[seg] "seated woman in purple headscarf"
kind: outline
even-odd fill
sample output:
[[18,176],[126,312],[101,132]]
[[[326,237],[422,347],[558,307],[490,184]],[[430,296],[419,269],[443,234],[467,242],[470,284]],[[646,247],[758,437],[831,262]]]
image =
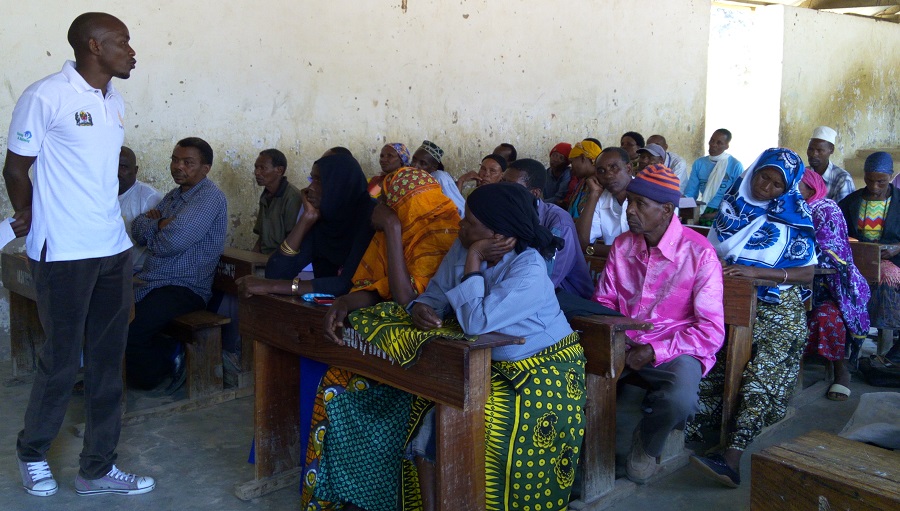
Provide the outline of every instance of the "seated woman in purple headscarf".
[[869,322],[867,309],[870,293],[868,284],[854,263],[847,236],[847,225],[840,209],[834,201],[826,198],[828,188],[822,177],[813,168],[807,168],[799,186],[799,191],[811,208],[818,252],[818,268],[835,269],[836,273],[815,276],[813,287],[813,309],[807,313],[809,333],[807,353],[820,355],[834,363],[834,381],[826,395],[829,400],[842,401],[848,399],[850,375],[845,361],[847,333],[858,346],[869,331]]

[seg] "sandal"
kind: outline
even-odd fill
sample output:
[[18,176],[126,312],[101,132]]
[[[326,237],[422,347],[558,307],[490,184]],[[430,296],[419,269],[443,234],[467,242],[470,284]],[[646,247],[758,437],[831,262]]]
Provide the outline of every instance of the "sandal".
[[830,386],[826,394],[826,398],[833,401],[846,401],[851,394],[851,390],[847,387],[843,385],[835,383]]
[[690,460],[693,465],[701,470],[704,475],[730,488],[738,488],[740,484],[740,477],[739,473],[728,466],[724,458],[721,454],[713,454],[707,457],[691,456]]

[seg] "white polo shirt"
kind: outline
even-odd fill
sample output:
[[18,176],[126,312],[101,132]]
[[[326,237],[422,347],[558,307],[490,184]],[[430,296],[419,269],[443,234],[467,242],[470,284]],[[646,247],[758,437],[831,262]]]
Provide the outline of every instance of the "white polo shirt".
[[103,97],[101,91],[90,86],[76,70],[72,61],[67,61],[60,72],[49,76],[29,86],[20,98],[13,112],[8,139],[8,150],[19,155],[36,157],[33,170],[32,226],[26,240],[26,250],[30,258],[38,260],[46,242],[46,261],[62,261],[111,256],[129,249],[131,245],[123,224],[118,201],[118,159],[124,136],[124,101],[111,84],[107,84],[107,96]]
[[599,197],[592,219],[589,239],[591,243],[602,237],[605,245],[612,245],[614,239],[624,232],[629,230],[627,219],[625,212],[628,204],[627,198],[621,205],[610,192],[604,190]]

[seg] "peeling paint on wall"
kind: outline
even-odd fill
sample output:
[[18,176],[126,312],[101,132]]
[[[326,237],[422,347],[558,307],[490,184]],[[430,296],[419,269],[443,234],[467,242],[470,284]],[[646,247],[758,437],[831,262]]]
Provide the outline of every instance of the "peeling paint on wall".
[[[279,147],[288,156],[288,180],[304,187],[311,165],[327,149],[338,144],[352,149],[368,176],[378,172],[377,151],[386,142],[403,142],[414,150],[426,137],[445,148],[447,170],[456,175],[476,168],[482,157],[503,141],[515,144],[521,156],[547,162],[549,149],[560,141],[574,142],[593,135],[607,145],[616,145],[623,132],[664,133],[671,148],[689,159],[702,149],[709,8],[708,0],[646,0],[638,10],[627,0],[610,0],[600,9],[592,0],[572,0],[562,10],[557,3],[500,1],[428,2],[275,0],[262,11],[245,2],[159,0],[151,4],[111,0],[102,5],[129,25],[138,64],[129,80],[115,82],[127,102],[126,144],[135,151],[140,169],[137,177],[164,192],[174,187],[167,167],[175,141],[188,136],[200,136],[212,145],[216,157],[209,176],[229,197],[229,245],[249,249],[255,241],[252,231],[260,191],[252,177],[252,165],[260,149]],[[5,50],[4,94],[0,94],[0,119],[7,123],[15,102],[27,84],[56,71],[71,54],[64,35],[74,16],[97,7],[86,0],[22,3],[5,15],[0,41]],[[646,55],[658,57],[658,66],[650,71],[639,62]],[[497,29],[513,15],[518,29]],[[8,213],[12,210],[3,192],[0,205]],[[196,31],[197,18],[213,29]],[[572,13],[579,13],[579,23],[572,23]]]

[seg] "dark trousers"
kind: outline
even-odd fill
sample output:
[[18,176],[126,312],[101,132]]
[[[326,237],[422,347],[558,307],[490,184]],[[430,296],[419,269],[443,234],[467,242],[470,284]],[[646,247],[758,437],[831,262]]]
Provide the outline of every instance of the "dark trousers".
[[[657,457],[661,454],[669,433],[675,429],[683,429],[686,421],[698,411],[699,395],[699,383],[702,376],[702,364],[696,359],[687,355],[683,355],[656,367],[648,364],[635,374],[649,386],[641,407],[644,414],[639,425],[645,451],[650,456]],[[623,378],[631,372],[627,369],[623,373]]]
[[167,324],[173,319],[181,315],[198,310],[204,309],[206,305],[203,299],[188,288],[180,286],[165,286],[151,290],[145,297],[135,304],[135,316],[128,330],[126,354],[126,376],[129,386],[141,389],[151,389],[156,387],[171,373],[173,356],[176,348],[176,340],[159,335]]
[[115,452],[121,429],[122,367],[129,313],[133,299],[131,279],[132,271],[131,249],[114,256],[59,262],[31,261],[32,275],[35,284],[38,312],[46,337],[40,356],[24,421],[24,429],[18,434],[17,453],[20,459],[27,462],[43,460],[63,421],[83,352],[84,357],[85,413],[86,426],[80,462],[80,474],[87,479],[103,478],[117,458]]

